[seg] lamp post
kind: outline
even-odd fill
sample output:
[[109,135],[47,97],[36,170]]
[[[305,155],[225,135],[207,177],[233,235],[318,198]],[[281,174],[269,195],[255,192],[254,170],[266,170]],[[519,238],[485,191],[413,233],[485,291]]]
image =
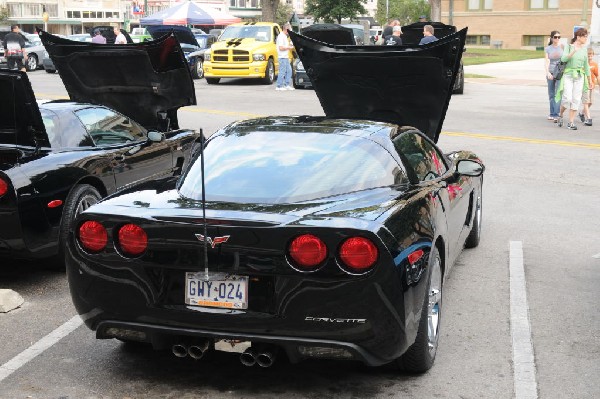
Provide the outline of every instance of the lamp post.
[[42,5],[42,19],[44,23],[44,31],[48,32],[47,31],[47,24],[49,19],[49,15],[46,10],[45,5]]

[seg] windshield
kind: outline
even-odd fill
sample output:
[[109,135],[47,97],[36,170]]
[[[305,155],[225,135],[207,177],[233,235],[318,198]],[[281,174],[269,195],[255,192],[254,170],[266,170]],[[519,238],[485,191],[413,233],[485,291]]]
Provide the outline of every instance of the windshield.
[[222,36],[218,39],[222,41],[230,39],[239,38],[253,38],[259,41],[267,42],[271,41],[271,28],[268,26],[250,26],[244,25],[242,26],[229,26],[223,31]]
[[[313,200],[372,188],[388,186],[406,181],[404,172],[391,156],[379,145],[367,139],[336,134],[277,132],[252,132],[248,134],[220,136],[211,139],[205,150],[205,175],[206,197],[207,201],[220,201],[244,203],[291,203]],[[182,196],[195,200],[202,200],[201,171],[201,160],[198,157],[182,180],[179,190]]]

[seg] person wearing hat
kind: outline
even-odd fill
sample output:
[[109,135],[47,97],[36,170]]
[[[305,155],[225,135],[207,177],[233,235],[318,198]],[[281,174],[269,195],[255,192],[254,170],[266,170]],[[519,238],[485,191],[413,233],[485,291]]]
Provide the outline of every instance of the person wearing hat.
[[397,45],[402,45],[402,41],[401,37],[402,31],[400,26],[393,26],[392,31],[393,29],[393,32],[391,36],[389,36],[385,42],[386,45],[394,46]]
[[417,22],[427,22],[427,16],[425,15],[421,15],[420,17],[419,15],[419,21]]

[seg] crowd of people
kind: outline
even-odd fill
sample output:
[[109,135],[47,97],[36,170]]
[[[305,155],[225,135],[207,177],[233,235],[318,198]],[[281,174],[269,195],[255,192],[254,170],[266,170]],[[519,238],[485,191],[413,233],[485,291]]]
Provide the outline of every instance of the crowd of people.
[[594,60],[594,50],[586,45],[588,37],[588,32],[584,27],[575,32],[572,41],[566,45],[561,44],[561,35],[559,31],[552,31],[549,42],[545,49],[545,62],[550,112],[547,119],[554,122],[561,128],[564,123],[565,111],[568,111],[568,119],[566,127],[570,130],[577,130],[578,128],[575,122],[577,116],[585,126],[592,126],[591,108],[594,88],[598,86],[598,65]]

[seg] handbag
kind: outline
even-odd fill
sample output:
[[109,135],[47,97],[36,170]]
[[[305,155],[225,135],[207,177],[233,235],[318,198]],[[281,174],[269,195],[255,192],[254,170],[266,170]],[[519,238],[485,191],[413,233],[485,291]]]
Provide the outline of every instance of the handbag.
[[[563,77],[564,71],[566,67],[567,62],[559,61],[556,65],[552,73],[554,81],[555,80],[559,80]],[[570,50],[570,45],[569,48]]]

